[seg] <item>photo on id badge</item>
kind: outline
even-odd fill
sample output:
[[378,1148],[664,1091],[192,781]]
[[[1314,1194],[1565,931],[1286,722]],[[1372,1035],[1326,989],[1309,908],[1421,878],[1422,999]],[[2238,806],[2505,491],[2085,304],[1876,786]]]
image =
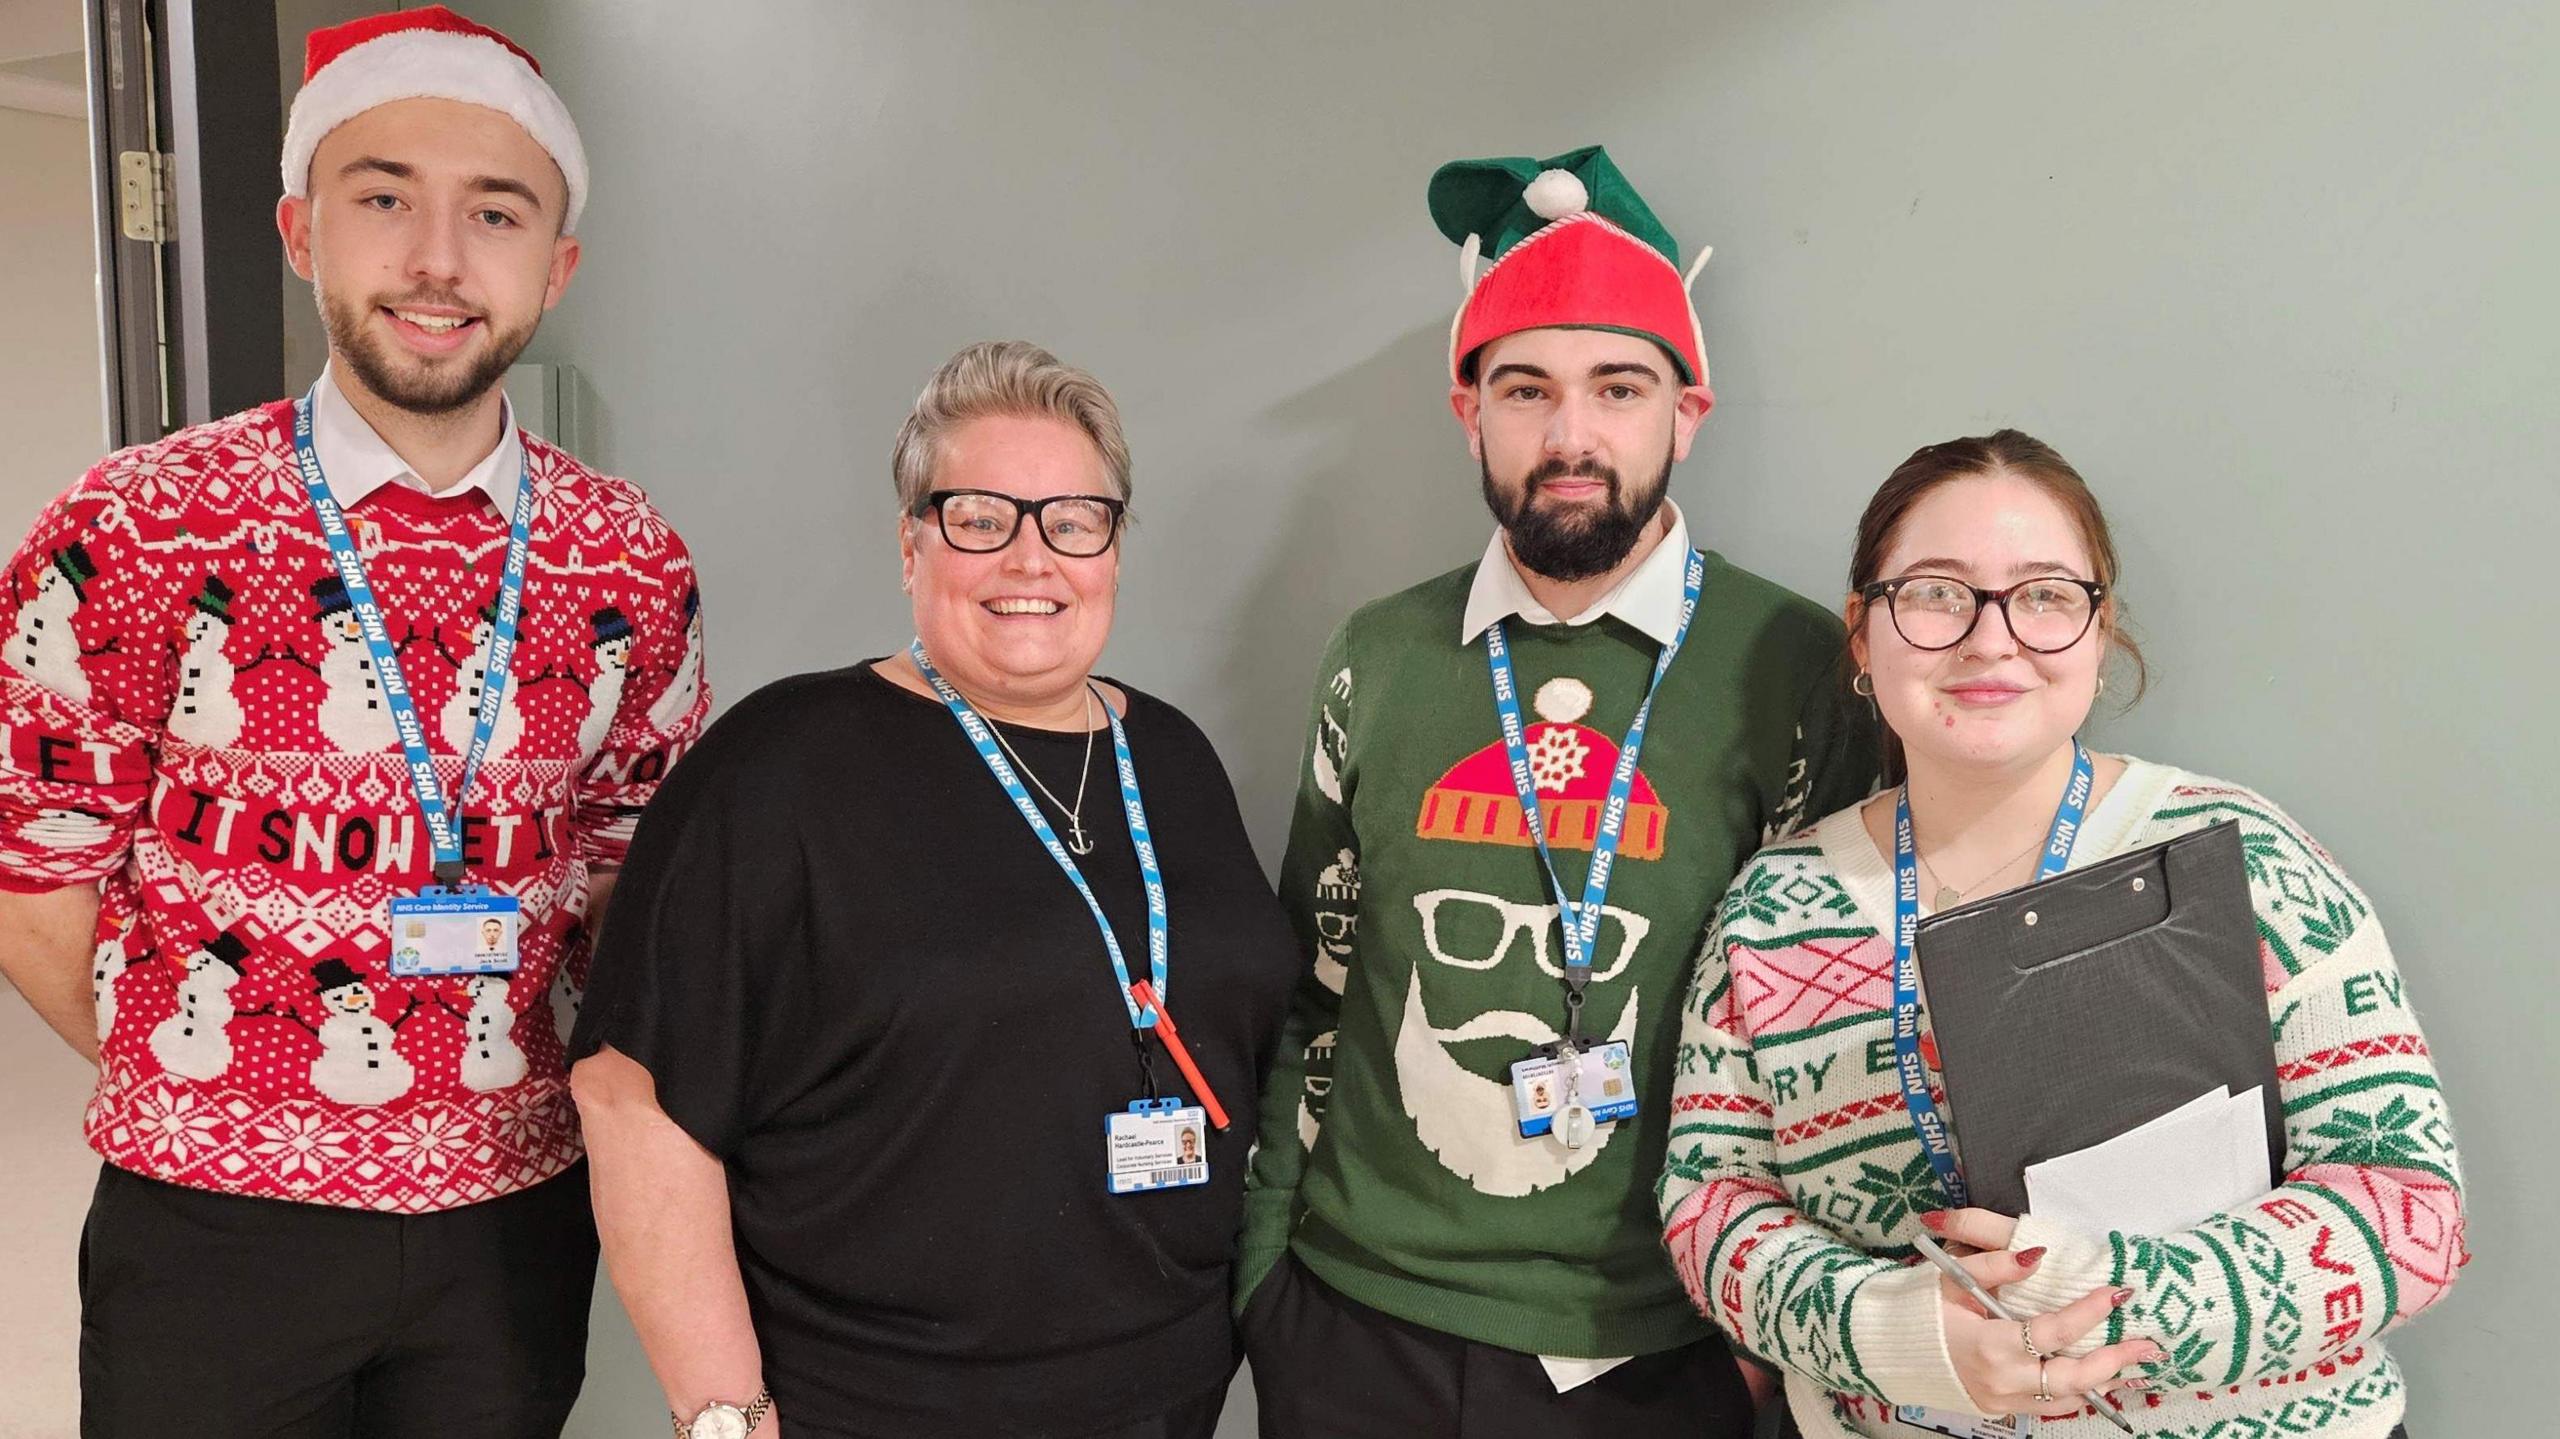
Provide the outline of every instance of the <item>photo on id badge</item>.
[[1207,1114],[1201,1106],[1187,1106],[1174,1099],[1134,1102],[1127,1110],[1109,1115],[1106,1126],[1108,1192],[1120,1194],[1205,1184],[1209,1178],[1205,1144]]
[[1511,1072],[1516,1124],[1521,1138],[1534,1138],[1550,1133],[1560,1112],[1567,1107],[1568,1078],[1573,1100],[1589,1110],[1595,1123],[1608,1124],[1633,1115],[1637,1108],[1630,1075],[1629,1044],[1614,1040],[1577,1053],[1575,1076],[1567,1076],[1563,1057],[1540,1052],[1513,1064]]
[[482,895],[441,895],[394,899],[391,916],[395,937],[392,971],[398,975],[505,973],[516,969],[520,914],[514,898]]

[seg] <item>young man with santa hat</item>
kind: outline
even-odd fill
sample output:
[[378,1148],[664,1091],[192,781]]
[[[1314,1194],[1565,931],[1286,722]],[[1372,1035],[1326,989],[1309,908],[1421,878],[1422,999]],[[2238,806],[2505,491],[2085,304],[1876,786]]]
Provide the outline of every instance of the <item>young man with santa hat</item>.
[[[48,508],[20,547],[0,599],[13,641],[0,663],[0,959],[31,1006],[100,1070],[86,1136],[105,1161],[82,1243],[83,1435],[555,1435],[579,1392],[596,1249],[552,1004],[583,976],[590,935],[639,811],[702,725],[708,700],[660,704],[674,677],[697,673],[688,553],[642,493],[521,430],[498,384],[577,270],[588,170],[574,123],[531,57],[497,32],[433,6],[315,31],[284,143],[279,229],[294,270],[313,284],[329,337],[329,366],[311,391],[106,458]],[[609,663],[591,642],[590,616],[611,611],[628,631]],[[426,724],[465,686],[477,691],[469,725]],[[502,1073],[470,1062],[475,1049],[521,1051]]]
[[1361,608],[1334,634],[1322,660],[1281,889],[1311,960],[1268,1082],[1237,1277],[1264,1436],[1427,1434],[1607,1439],[1748,1435],[1753,1407],[1745,1376],[1664,1261],[1652,1196],[1672,1128],[1714,1118],[1669,1112],[1683,985],[1714,908],[1740,864],[1768,837],[1869,792],[1877,770],[1874,734],[1846,692],[1841,623],[1821,608],[1700,549],[1666,487],[1713,403],[1701,334],[1672,238],[1601,149],[1450,164],[1430,184],[1433,218],[1461,248],[1465,299],[1452,331],[1450,397],[1498,528],[1478,562]]

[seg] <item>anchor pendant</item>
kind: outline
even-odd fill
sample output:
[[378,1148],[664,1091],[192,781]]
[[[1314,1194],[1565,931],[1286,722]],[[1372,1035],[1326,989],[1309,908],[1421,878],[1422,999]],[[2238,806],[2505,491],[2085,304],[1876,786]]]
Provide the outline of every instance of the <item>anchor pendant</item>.
[[1067,848],[1077,856],[1088,856],[1092,850],[1091,842],[1082,829],[1080,823],[1071,819],[1069,836],[1066,841]]

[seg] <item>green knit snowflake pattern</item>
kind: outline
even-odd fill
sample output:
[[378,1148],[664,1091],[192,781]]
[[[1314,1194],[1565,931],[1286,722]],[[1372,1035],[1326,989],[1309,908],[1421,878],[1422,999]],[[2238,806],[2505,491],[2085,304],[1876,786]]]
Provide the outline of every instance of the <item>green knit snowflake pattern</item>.
[[2240,824],[2244,867],[2259,902],[2257,906],[2261,938],[2288,974],[2297,974],[2319,958],[2339,952],[2372,916],[2369,907],[2327,855],[2286,817],[2240,793],[2219,790],[2189,791],[2177,796],[2194,802],[2162,809],[2154,819],[2184,830],[2232,819]]
[[1878,1234],[1894,1233],[1907,1216],[1942,1207],[1943,1200],[1937,1179],[1925,1151],[1920,1151],[1898,1172],[1866,1160],[1859,1161],[1859,1174],[1850,1186],[1871,1199],[1860,1221]]
[[1819,863],[1819,850],[1789,849],[1764,851],[1725,896],[1718,922],[1728,928],[1748,922],[1767,934],[1754,936],[1755,945],[1789,943],[1796,929],[1809,928],[1819,931],[1857,922],[1856,904],[1836,877]]
[[2310,1134],[2329,1141],[2322,1157],[2331,1162],[2355,1165],[2411,1167],[2431,1152],[2421,1129],[2426,1117],[2403,1097],[2394,1094],[2379,1112],[2368,1113],[2338,1106]]

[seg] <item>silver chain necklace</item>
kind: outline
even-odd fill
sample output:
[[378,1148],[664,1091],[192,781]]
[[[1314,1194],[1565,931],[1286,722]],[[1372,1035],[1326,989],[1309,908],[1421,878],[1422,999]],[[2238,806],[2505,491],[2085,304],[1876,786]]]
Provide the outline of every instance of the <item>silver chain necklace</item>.
[[1079,856],[1091,854],[1091,842],[1081,825],[1081,809],[1089,780],[1095,733],[1093,718],[1094,695],[1089,684],[1085,694],[1086,746],[1075,804],[1071,806],[1061,803],[1006,740],[1000,727],[991,721],[987,727],[1010,758],[1016,770],[1027,778],[1051,804],[1068,817],[1069,832],[1064,842],[1069,851]]
[[[1927,871],[1932,882],[1937,885],[1932,912],[1944,912],[1958,904],[1968,895],[1995,877],[2006,872],[2021,859],[2025,858],[2047,841],[2042,839],[2034,840],[2026,847],[1969,885],[1959,889],[1947,885],[1924,855],[1918,853],[1915,835],[1914,853],[1921,868]],[[1907,785],[1904,789],[1904,804],[1908,804]]]

